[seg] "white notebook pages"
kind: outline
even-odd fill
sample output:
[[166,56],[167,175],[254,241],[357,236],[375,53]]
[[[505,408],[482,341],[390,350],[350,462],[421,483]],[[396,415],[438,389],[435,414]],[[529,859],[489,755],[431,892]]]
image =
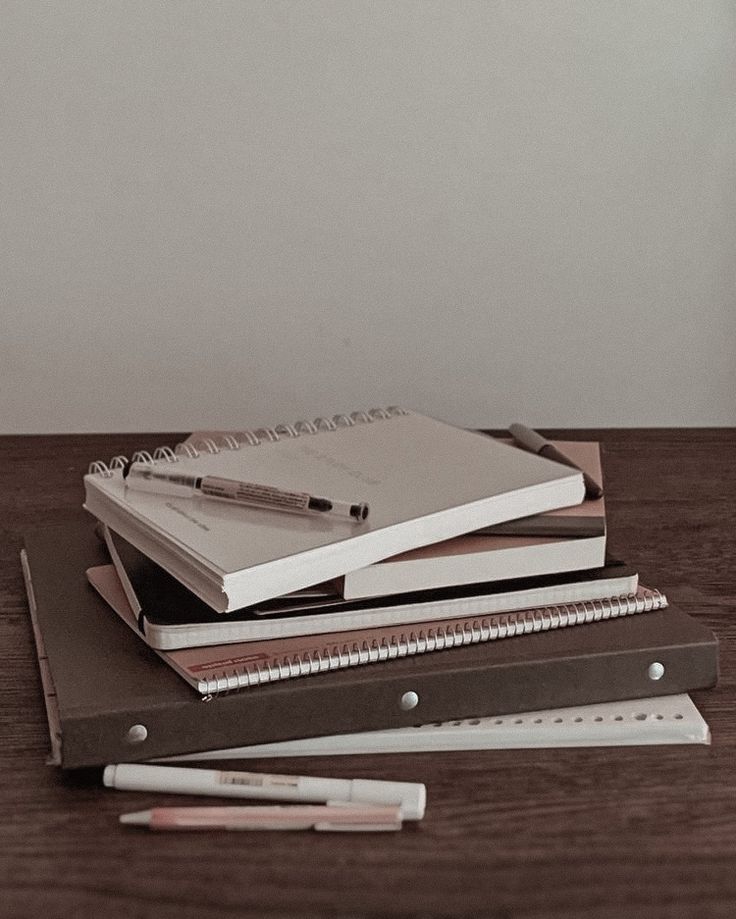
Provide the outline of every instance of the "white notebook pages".
[[476,750],[686,744],[710,744],[709,727],[688,694],[675,695],[515,714],[506,716],[468,719],[411,727],[310,738],[211,751],[175,757],[166,761],[183,760],[251,759],[260,758]]
[[230,611],[330,579],[398,553],[503,521],[580,503],[584,496],[580,472],[475,433],[411,412],[391,408],[229,435],[194,446],[185,443],[178,454],[166,447],[138,460],[177,464],[177,472],[242,480],[349,502],[367,502],[371,514],[364,522],[277,512],[204,497],[186,498],[140,492],[126,486],[122,475],[123,459],[93,463],[85,479],[85,508],[175,576],[216,611]]

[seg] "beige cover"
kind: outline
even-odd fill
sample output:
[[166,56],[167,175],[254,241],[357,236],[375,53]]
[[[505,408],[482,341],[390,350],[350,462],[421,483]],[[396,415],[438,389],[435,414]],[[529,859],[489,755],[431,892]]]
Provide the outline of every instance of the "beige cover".
[[[361,569],[346,573],[342,581],[341,592],[345,598],[356,598],[424,589],[597,568],[603,565],[605,560],[606,539],[604,534],[587,538],[517,535],[494,535],[469,533],[398,554]],[[553,441],[558,448],[598,483],[603,483],[599,444],[595,442]],[[539,516],[549,517],[596,518],[601,521],[601,529],[605,532],[605,503],[602,497],[565,508],[556,509]]]

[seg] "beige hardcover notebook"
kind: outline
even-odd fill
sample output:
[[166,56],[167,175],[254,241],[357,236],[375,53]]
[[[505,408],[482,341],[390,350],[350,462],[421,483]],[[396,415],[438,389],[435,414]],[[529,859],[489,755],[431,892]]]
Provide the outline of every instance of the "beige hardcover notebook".
[[497,523],[581,502],[584,494],[580,472],[485,437],[412,412],[392,408],[239,433],[182,445],[178,451],[161,447],[152,455],[136,455],[137,460],[178,464],[175,471],[194,476],[219,476],[371,506],[369,518],[361,523],[278,512],[206,498],[183,498],[137,491],[125,486],[122,471],[124,459],[93,463],[84,479],[86,509],[171,573],[218,612],[230,611],[325,581],[388,556]]
[[[506,523],[405,552],[360,569],[348,572],[338,582],[341,593],[346,599],[385,595],[471,583],[485,582],[597,568],[604,564],[606,546],[604,497],[594,500],[585,500],[577,505]],[[563,452],[598,483],[603,483],[599,444],[595,442],[554,441]],[[584,519],[586,524],[575,527]]]
[[[327,634],[199,647],[156,652],[199,693],[207,696],[298,677],[381,662],[533,633],[571,627],[666,608],[667,600],[661,592],[640,587],[635,595],[494,614],[416,623],[405,626],[354,630]],[[87,577],[91,584],[125,622],[137,632],[136,618],[113,564],[88,568]]]

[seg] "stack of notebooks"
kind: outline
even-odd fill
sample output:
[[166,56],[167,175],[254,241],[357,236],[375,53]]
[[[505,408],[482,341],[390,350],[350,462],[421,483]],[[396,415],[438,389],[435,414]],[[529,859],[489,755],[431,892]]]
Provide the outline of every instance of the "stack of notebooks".
[[[85,518],[28,534],[22,558],[49,720],[53,761],[66,768],[186,756],[246,756],[547,744],[707,741],[707,728],[684,693],[716,684],[718,642],[710,631],[640,582],[635,569],[606,555],[605,499],[585,500],[582,472],[501,441],[394,407],[242,432],[199,432],[180,445],[130,458],[174,479],[221,477],[369,505],[367,520],[291,513],[202,496],[130,487],[125,457],[93,462],[85,479]],[[600,481],[602,473],[598,443],[557,444],[578,466]]]

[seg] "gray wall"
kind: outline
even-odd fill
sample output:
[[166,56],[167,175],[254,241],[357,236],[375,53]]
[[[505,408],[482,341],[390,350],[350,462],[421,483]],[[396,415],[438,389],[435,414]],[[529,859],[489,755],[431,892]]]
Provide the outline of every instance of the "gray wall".
[[179,429],[271,423],[396,402],[460,424],[503,425],[515,419],[543,425],[723,425],[736,423],[735,196],[735,5],[727,1],[577,2],[329,2],[121,2],[0,2],[1,185],[0,234],[0,432]]

